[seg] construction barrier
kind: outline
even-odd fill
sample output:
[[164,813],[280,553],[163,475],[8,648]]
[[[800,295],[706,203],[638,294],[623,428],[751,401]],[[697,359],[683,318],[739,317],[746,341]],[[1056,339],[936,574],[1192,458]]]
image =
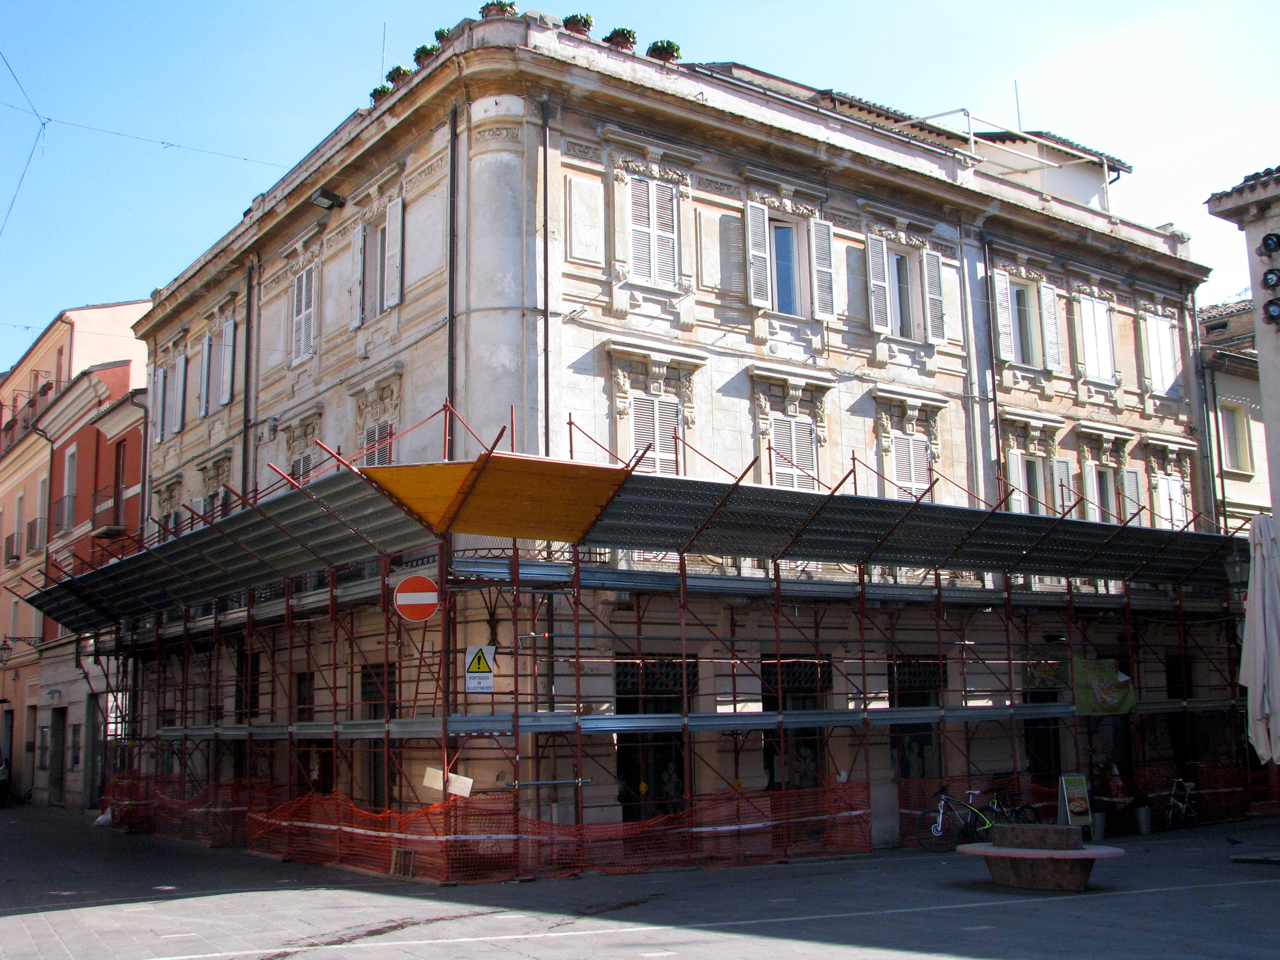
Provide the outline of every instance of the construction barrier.
[[247,843],[247,817],[251,809],[271,809],[286,800],[283,788],[272,786],[267,779],[243,778],[200,786],[183,777],[135,774],[121,774],[112,779],[103,794],[103,807],[112,810],[112,825],[131,831],[155,833],[177,839],[194,840],[212,846],[239,846]]
[[1249,813],[1256,815],[1280,815],[1280,768],[1272,766],[1263,770],[1248,772],[1247,779]]
[[870,852],[871,844],[869,793],[866,783],[851,783],[784,792],[734,791],[693,798],[685,811],[642,822],[561,826],[519,815],[515,793],[500,793],[450,801],[405,812],[375,812],[361,808],[344,795],[306,795],[270,812],[251,811],[248,817],[250,850],[306,862],[344,865],[374,872],[446,882],[486,882],[522,877],[556,877],[590,871],[617,874],[680,866],[718,866],[774,862],[795,858]]

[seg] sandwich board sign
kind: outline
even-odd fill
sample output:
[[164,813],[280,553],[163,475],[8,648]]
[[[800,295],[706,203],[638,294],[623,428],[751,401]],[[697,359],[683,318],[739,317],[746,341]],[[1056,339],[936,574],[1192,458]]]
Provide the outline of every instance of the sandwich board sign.
[[406,578],[397,585],[394,594],[394,605],[398,613],[406,620],[412,622],[426,622],[437,612],[439,605],[439,594],[437,586],[433,580],[425,576],[415,575]]
[[1059,823],[1071,825],[1093,825],[1086,777],[1082,775],[1061,775],[1060,780],[1059,807]]
[[464,667],[465,689],[467,693],[492,693],[494,689],[494,655],[497,647],[488,644],[488,646],[467,647]]

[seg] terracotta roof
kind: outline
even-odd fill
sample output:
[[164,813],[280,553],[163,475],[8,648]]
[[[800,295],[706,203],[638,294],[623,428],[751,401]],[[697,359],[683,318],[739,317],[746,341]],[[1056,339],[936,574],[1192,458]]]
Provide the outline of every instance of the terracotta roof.
[[1241,183],[1225,191],[1212,194],[1209,199],[1228,196],[1234,193],[1256,190],[1275,184],[1280,185],[1280,165],[1245,176]]
[[1244,313],[1251,312],[1254,304],[1251,298],[1235,302],[1210,305],[1198,308],[1197,314],[1200,321],[1205,322]]

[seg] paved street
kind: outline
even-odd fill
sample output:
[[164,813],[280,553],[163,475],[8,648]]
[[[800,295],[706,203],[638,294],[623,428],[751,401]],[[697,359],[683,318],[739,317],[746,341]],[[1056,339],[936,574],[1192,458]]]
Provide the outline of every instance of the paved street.
[[88,818],[31,807],[0,809],[0,956],[7,960],[112,960],[230,958],[329,960],[399,958],[700,958],[770,960],[797,957],[849,958],[1126,958],[1267,958],[1280,955],[1275,917],[1280,898],[1280,865],[1232,863],[1228,857],[1245,852],[1280,854],[1280,821],[1272,819],[1222,825],[1148,839],[1122,838],[1128,857],[1098,863],[1089,893],[1069,895],[1008,892],[991,884],[981,861],[897,850],[849,860],[757,867],[441,888],[250,856],[238,850],[211,850],[192,844],[92,827]]

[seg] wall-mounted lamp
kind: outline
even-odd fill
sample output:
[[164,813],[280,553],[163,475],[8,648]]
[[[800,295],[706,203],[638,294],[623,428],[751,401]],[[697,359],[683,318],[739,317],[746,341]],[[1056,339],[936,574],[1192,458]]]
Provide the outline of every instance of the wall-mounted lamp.
[[6,665],[13,653],[13,644],[6,638],[0,642],[0,666]]
[[317,188],[309,198],[311,203],[317,206],[327,210],[343,206],[345,202],[344,198],[337,194],[323,188]]
[[1242,551],[1238,550],[1224,561],[1224,565],[1228,583],[1235,597],[1243,599],[1248,587],[1250,572],[1250,556],[1247,549]]

